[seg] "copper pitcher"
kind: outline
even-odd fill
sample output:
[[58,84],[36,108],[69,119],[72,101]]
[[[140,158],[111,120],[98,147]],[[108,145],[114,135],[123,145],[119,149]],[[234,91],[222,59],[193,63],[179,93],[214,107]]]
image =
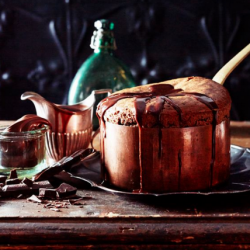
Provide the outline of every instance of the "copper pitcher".
[[48,120],[51,124],[51,129],[47,134],[46,143],[48,156],[53,160],[56,161],[60,160],[62,157],[71,155],[74,152],[79,149],[87,148],[91,140],[92,132],[92,128],[93,106],[95,102],[95,94],[111,93],[112,90],[106,89],[104,90],[96,90],[92,91],[91,95],[84,100],[76,104],[72,105],[61,105],[52,103],[48,101],[40,95],[34,92],[26,92],[22,94],[21,99],[24,100],[28,99],[32,101],[35,106],[36,111],[37,115],[43,118]]

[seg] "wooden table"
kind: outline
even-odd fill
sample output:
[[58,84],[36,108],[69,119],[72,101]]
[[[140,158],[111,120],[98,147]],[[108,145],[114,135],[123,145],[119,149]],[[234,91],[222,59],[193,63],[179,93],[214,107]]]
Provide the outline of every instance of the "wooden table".
[[[161,198],[149,198],[137,200],[124,196],[120,196],[90,188],[77,191],[85,199],[81,200],[82,205],[69,205],[68,208],[63,208],[58,212],[47,209],[41,204],[29,202],[25,199],[0,199],[0,249],[100,249],[101,247],[111,249],[163,249],[169,247],[169,249],[250,249],[250,194],[242,194],[207,196],[178,195]],[[232,143],[247,147],[250,142],[250,122],[231,122]]]

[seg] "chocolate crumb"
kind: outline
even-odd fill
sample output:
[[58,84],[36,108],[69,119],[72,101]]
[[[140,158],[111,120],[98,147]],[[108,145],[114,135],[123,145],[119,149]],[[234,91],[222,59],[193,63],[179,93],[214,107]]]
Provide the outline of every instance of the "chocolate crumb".
[[51,208],[55,206],[51,204],[47,204],[43,206],[45,207],[43,208]]
[[74,203],[73,204],[73,205],[78,206],[84,205],[82,203],[76,202]]
[[80,202],[78,201],[83,200],[83,197],[76,199],[69,199],[68,201],[70,205],[75,205],[73,204]]
[[61,212],[61,210],[57,208],[50,208],[50,210],[58,212]]

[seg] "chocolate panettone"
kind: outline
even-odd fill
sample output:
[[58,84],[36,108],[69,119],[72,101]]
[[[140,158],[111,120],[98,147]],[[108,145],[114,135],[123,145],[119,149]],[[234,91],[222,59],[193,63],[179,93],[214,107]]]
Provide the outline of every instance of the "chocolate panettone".
[[101,130],[101,149],[104,178],[112,185],[122,189],[137,192],[156,192],[160,193],[167,192],[201,190],[210,188],[227,180],[229,175],[230,157],[229,116],[231,100],[226,88],[211,80],[200,77],[189,77],[176,79],[160,83],[146,85],[123,90],[115,93],[101,101],[98,107],[97,113],[99,117]]

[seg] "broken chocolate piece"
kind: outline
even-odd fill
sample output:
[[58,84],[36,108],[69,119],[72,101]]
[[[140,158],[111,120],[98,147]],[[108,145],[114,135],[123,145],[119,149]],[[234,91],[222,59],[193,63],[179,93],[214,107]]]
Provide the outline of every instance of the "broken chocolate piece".
[[56,163],[50,167],[48,167],[43,170],[37,174],[33,177],[33,181],[40,181],[47,180],[51,178],[55,175],[59,173],[63,170],[60,164]]
[[33,181],[25,177],[21,182],[21,183],[25,184],[29,187],[32,187],[33,185]]
[[62,166],[64,170],[69,171],[69,170],[73,164],[75,164],[83,160],[90,155],[95,152],[96,152],[96,150],[92,148],[88,148],[86,149],[82,149],[75,152],[71,155],[66,158],[62,161],[61,162]]
[[10,191],[14,191],[16,192],[20,191],[29,190],[30,188],[25,184],[13,184],[9,185],[5,185],[2,189],[2,191],[6,192]]
[[82,180],[82,179],[74,177],[71,173],[64,171],[61,172],[53,177],[50,181],[52,181],[52,183],[55,183],[55,186],[58,185],[58,180],[61,183],[66,183],[70,185],[72,185],[77,188],[89,188],[90,186],[91,185],[87,182]]
[[52,188],[52,186],[49,181],[41,181],[37,182],[34,182],[32,188],[33,189],[37,189],[37,190],[41,188]]
[[42,181],[40,182],[33,183],[33,185],[32,187],[28,187],[27,185],[23,183],[19,184],[6,185],[2,188],[1,195],[3,197],[11,197],[17,195],[18,195],[21,193],[24,195],[38,194],[39,188],[52,188],[51,184],[47,181]]
[[74,187],[68,184],[64,183],[62,183],[56,190],[58,194],[59,197],[62,198],[60,197],[65,197],[71,195],[76,194],[77,188]]
[[17,178],[13,179],[10,179],[6,180],[5,184],[6,182],[6,186],[7,185],[19,184],[20,182],[21,181]]
[[52,199],[56,199],[57,197],[57,191],[55,189],[51,189],[41,188],[39,190],[39,197]]
[[12,169],[10,172],[9,179],[14,179],[18,178],[17,174],[16,169]]
[[0,175],[0,183],[5,184],[5,182],[7,178],[8,177],[4,175]]

